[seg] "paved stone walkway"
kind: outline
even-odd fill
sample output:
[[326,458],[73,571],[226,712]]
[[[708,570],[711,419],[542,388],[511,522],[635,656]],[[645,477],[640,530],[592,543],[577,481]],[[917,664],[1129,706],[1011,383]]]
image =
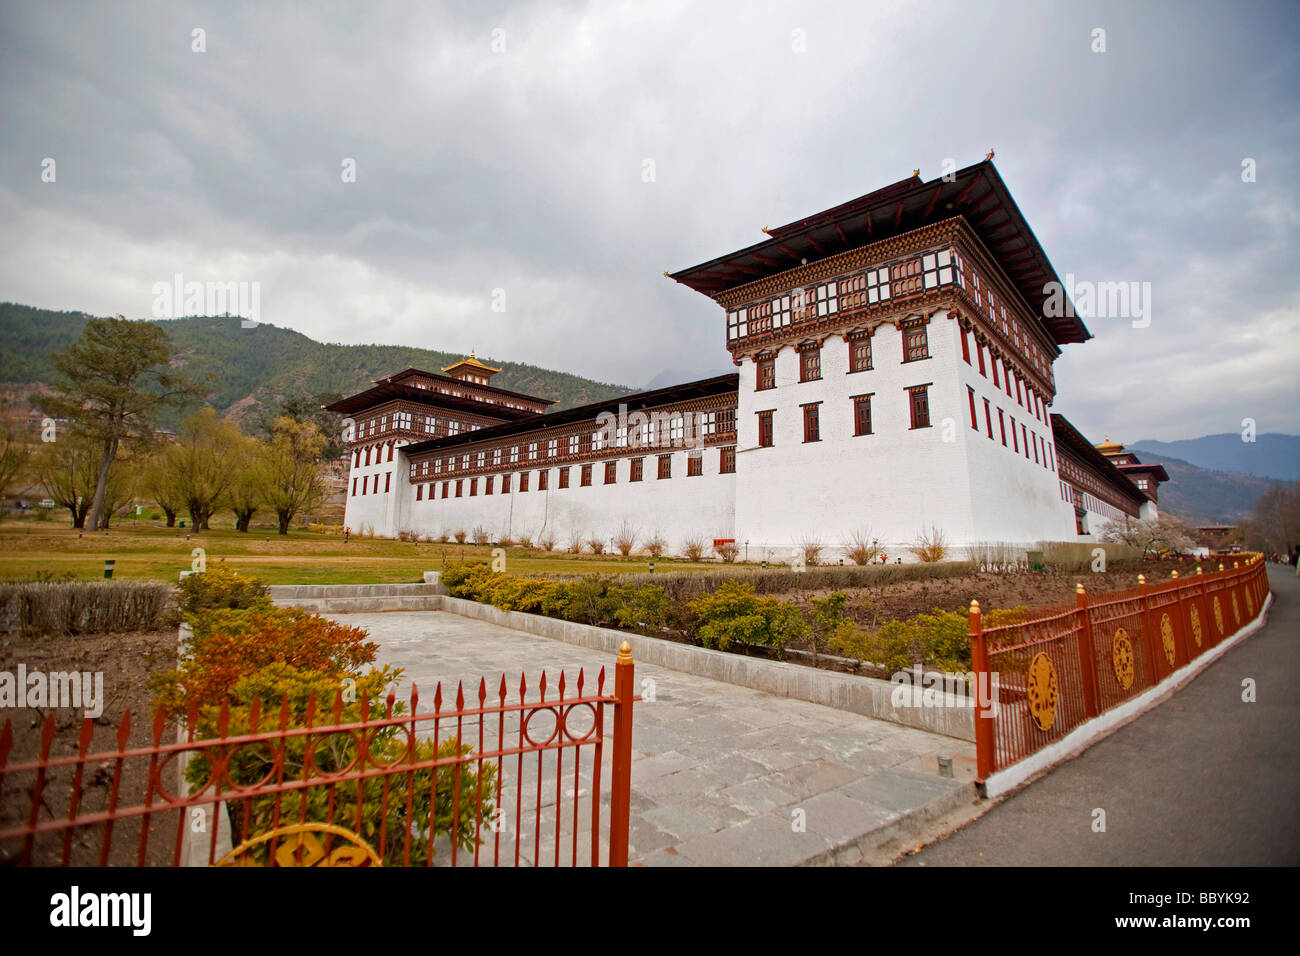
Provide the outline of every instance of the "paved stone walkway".
[[[630,853],[634,865],[790,865],[814,860],[916,810],[957,805],[974,774],[974,744],[820,706],[644,664],[635,671],[641,692],[655,700],[636,703],[634,715]],[[466,697],[476,700],[480,677],[486,677],[491,701],[503,672],[515,701],[521,673],[528,675],[530,701],[543,668],[552,689],[562,667],[571,690],[579,668],[585,668],[590,694],[598,671],[606,667],[608,693],[613,688],[614,656],[444,612],[435,611],[337,615],[339,620],[365,628],[381,646],[379,661],[405,667],[403,696],[412,680],[420,687],[420,711],[428,710],[436,682],[443,682],[444,708],[455,701],[456,681],[465,680]],[[555,805],[554,769],[530,766],[519,769],[527,808],[541,772],[546,804]],[[539,820],[540,859],[548,863],[557,841],[567,857],[571,832],[566,819],[559,835]],[[571,755],[563,769],[567,819],[574,793],[585,797],[592,781],[588,767],[574,781]],[[938,775],[937,755],[954,757],[954,779]],[[601,787],[607,805],[610,746],[606,745]],[[524,835],[523,863],[532,860],[535,832]]]

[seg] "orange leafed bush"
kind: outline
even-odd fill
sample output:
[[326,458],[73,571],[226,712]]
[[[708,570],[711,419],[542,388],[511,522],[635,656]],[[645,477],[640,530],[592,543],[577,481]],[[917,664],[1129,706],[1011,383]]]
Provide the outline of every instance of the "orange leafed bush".
[[157,697],[157,707],[169,716],[182,715],[192,702],[200,707],[219,704],[230,696],[237,682],[272,664],[287,664],[303,670],[341,677],[356,673],[362,665],[374,662],[379,645],[366,639],[368,632],[293,608],[263,607],[244,610],[216,610],[200,616],[186,650],[187,655],[180,668],[158,675],[151,685]]

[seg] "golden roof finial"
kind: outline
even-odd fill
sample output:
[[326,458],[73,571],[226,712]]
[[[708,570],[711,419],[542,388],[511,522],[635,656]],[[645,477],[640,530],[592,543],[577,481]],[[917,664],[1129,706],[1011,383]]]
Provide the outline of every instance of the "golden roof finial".
[[994,149],[990,147],[990,149],[986,156],[986,161],[991,161],[994,157]]
[[915,178],[919,177],[921,171],[919,168],[915,168],[912,175],[914,179]]

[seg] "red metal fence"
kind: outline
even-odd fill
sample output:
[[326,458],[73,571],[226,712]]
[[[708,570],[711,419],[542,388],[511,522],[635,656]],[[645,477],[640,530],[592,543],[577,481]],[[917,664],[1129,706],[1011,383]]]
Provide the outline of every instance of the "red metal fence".
[[[503,676],[494,694],[481,679],[474,702],[458,684],[454,708],[446,708],[439,683],[431,711],[420,713],[417,688],[404,709],[390,691],[381,709],[362,697],[358,719],[345,719],[343,691],[335,697],[331,711],[319,712],[314,696],[306,701],[305,712],[282,700],[278,714],[260,714],[258,704],[234,714],[223,705],[214,736],[194,739],[199,714],[191,710],[186,738],[164,743],[167,729],[161,714],[153,722],[150,745],[132,748],[129,710],[115,731],[116,748],[91,753],[94,721],[83,721],[72,756],[54,756],[57,723],[51,713],[41,726],[38,759],[9,765],[14,729],[7,719],[0,735],[0,805],[12,824],[0,830],[0,860],[21,864],[144,865],[195,863],[239,865],[600,865],[601,843],[608,844],[607,865],[627,866],[634,665],[626,642],[616,663],[613,693],[607,693],[603,667],[592,690],[581,670],[572,684],[563,672],[552,687],[544,673],[533,690],[522,677],[513,701]],[[607,741],[606,720],[612,716],[612,740]]]
[[982,783],[995,773],[1059,740],[1086,721],[1142,693],[1238,631],[1257,616],[1269,592],[1263,555],[1244,553],[1233,558],[1232,566],[1207,573],[1197,566],[1195,572],[1150,585],[1140,575],[1137,589],[1106,594],[1102,600],[1090,602],[1082,584],[1077,587],[1077,606],[1050,611],[1031,621],[983,629],[978,601],[971,606],[972,663],[976,678],[976,718],[977,780]]

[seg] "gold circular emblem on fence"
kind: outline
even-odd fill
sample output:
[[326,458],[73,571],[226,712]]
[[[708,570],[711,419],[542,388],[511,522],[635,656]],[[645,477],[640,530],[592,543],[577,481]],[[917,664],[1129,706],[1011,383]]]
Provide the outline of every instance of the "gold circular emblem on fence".
[[1213,601],[1213,611],[1217,630],[1220,637],[1224,636],[1224,625],[1222,608],[1220,599],[1217,595]]
[[1190,610],[1191,629],[1194,637],[1195,643],[1198,648],[1202,646],[1203,632],[1199,612],[1197,607],[1193,605]]
[[1232,605],[1234,620],[1238,627],[1240,624],[1241,620],[1237,595],[1233,592],[1232,599]]
[[1031,661],[1027,677],[1027,694],[1031,717],[1040,730],[1050,730],[1055,721],[1058,699],[1058,682],[1054,666],[1046,654],[1040,652]]
[[[269,866],[284,867],[357,867],[382,866],[382,861],[372,848],[354,832],[332,824],[316,823],[306,823],[284,826],[244,841],[217,861],[216,866],[251,867]],[[342,839],[343,845],[337,845],[327,854],[318,834],[330,834]],[[257,851],[262,845],[279,839],[272,855],[264,859]]]
[[1169,665],[1172,667],[1175,661],[1175,647],[1174,634],[1170,614],[1166,613],[1162,615],[1160,626],[1162,644],[1165,656]]
[[1122,689],[1127,690],[1132,686],[1135,675],[1135,663],[1133,646],[1125,629],[1121,627],[1116,630],[1112,644],[1112,662],[1116,679]]

